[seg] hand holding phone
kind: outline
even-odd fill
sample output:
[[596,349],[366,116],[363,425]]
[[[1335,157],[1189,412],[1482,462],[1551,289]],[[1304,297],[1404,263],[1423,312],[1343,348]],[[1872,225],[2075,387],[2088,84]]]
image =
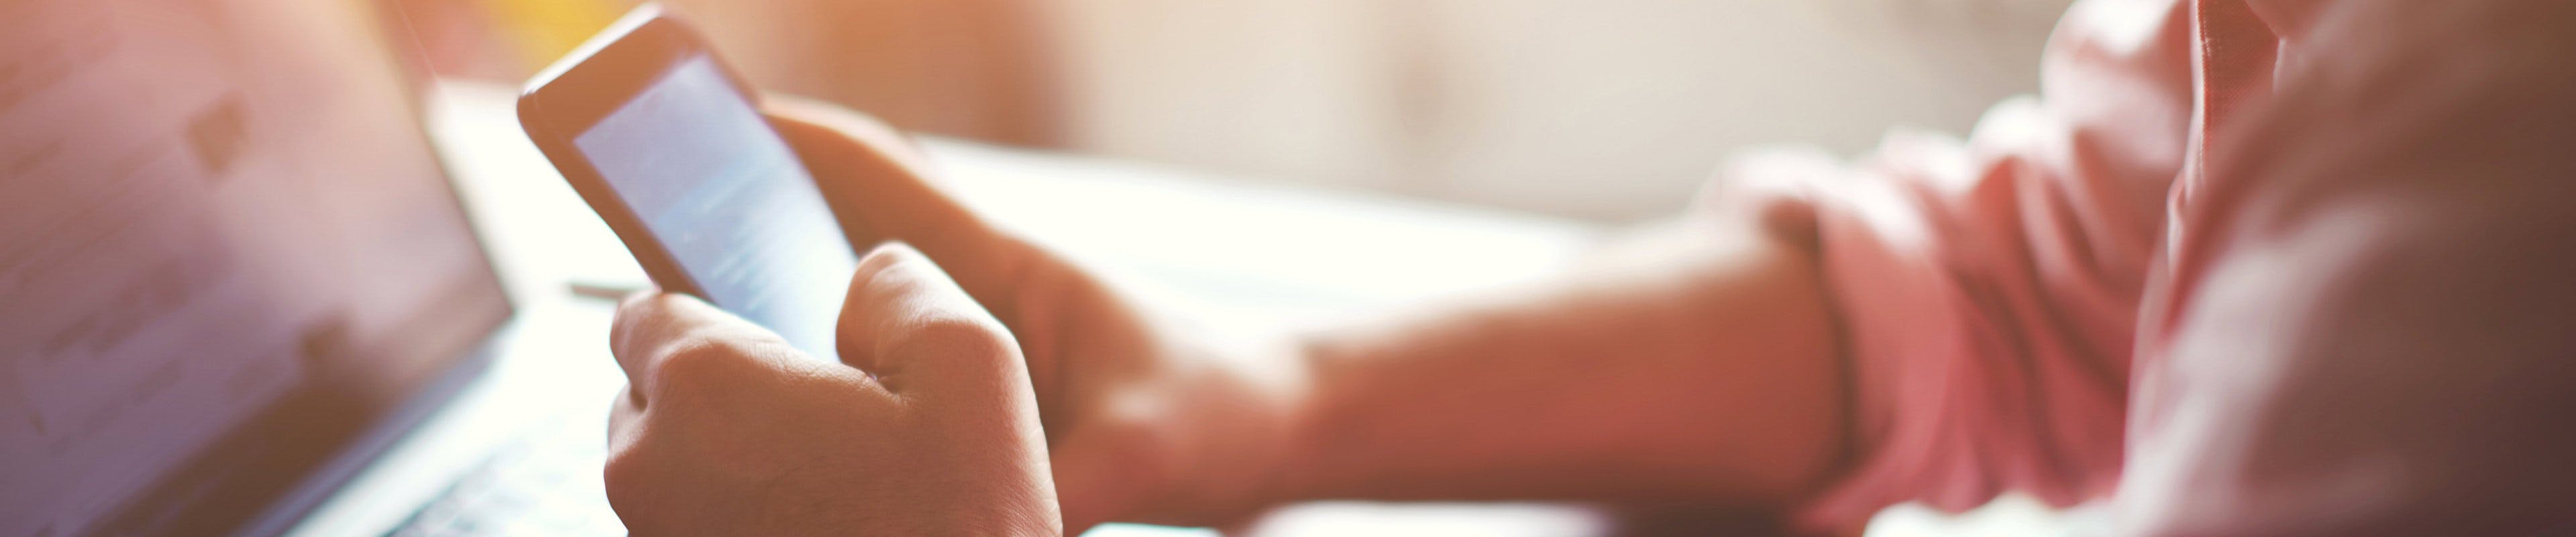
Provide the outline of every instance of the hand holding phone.
[[667,292],[621,303],[611,351],[628,376],[628,391],[611,406],[608,454],[601,476],[621,520],[638,535],[960,534],[1053,536],[1063,533],[1027,363],[1011,333],[928,257],[902,244],[885,244],[859,259],[801,156],[774,130],[750,91],[684,26],[647,5],[537,79],[521,100],[521,116],[530,135]]
[[[1014,339],[962,346],[900,346],[945,364],[1025,364],[1027,371],[959,385],[1012,390],[948,399],[1017,404],[1028,390],[1050,389],[1047,426],[1042,431],[1024,409],[936,422],[961,426],[1016,424],[1002,435],[962,434],[953,427],[914,439],[892,429],[872,429],[863,437],[948,442],[1009,437],[1015,442],[1061,431],[1060,445],[1021,445],[1026,451],[991,449],[1002,444],[914,449],[908,453],[1036,454],[1045,465],[975,464],[951,472],[936,460],[905,460],[832,485],[849,488],[909,483],[967,486],[1018,483],[1032,493],[1005,496],[1042,505],[1008,509],[989,498],[964,503],[983,515],[1040,515],[1050,526],[1058,521],[1053,491],[1066,490],[1063,518],[1077,530],[1112,519],[1222,522],[1263,507],[1259,477],[1275,470],[1293,402],[1276,397],[1300,378],[1208,364],[1244,364],[1240,352],[1158,324],[1150,311],[1070,262],[993,226],[924,177],[920,157],[885,125],[842,111],[811,110],[763,120],[756,98],[686,27],[647,6],[537,78],[520,103],[527,131],[665,290],[697,296],[772,330],[811,354],[865,369],[885,358],[832,353],[840,301],[894,280],[862,279],[852,291],[853,247],[844,236],[906,241],[940,272],[978,305],[948,301],[952,310],[982,307],[1010,327],[1003,330],[932,330],[949,335],[996,333]],[[806,435],[836,424],[815,418],[848,412],[804,414],[773,397],[796,391],[768,383],[747,391],[720,367],[700,375],[655,377],[630,364],[632,390],[701,381],[732,390],[722,401],[751,413],[620,411],[650,425],[630,445],[612,446],[612,461],[654,461],[654,442],[731,442],[732,447],[696,450],[760,457],[793,455],[793,444],[733,425],[758,425]],[[623,516],[632,511],[665,520],[629,519],[630,527],[665,529],[667,533],[791,533],[717,524],[696,532],[668,519],[713,506],[743,506],[743,501],[688,503],[688,493],[642,495],[668,504],[615,503]],[[866,301],[854,298],[851,308],[887,331],[920,330],[919,307],[869,312]],[[628,302],[619,320],[646,325],[680,310],[672,296]],[[906,507],[943,495],[907,488],[867,508]],[[756,466],[687,460],[670,464],[688,471]],[[664,491],[720,490],[647,480],[628,484]],[[653,348],[623,348],[622,362],[656,362]],[[943,471],[920,481],[893,480],[889,472]],[[836,443],[834,458],[855,456],[846,448],[906,444]],[[798,469],[784,477],[837,478],[825,469]],[[832,380],[845,368],[794,369],[832,373],[804,380]],[[1139,414],[1138,401],[1174,414]],[[693,415],[760,419],[682,421]],[[722,325],[700,311],[687,317]],[[868,533],[849,524],[829,531]],[[862,327],[861,338],[887,339]],[[805,491],[784,485],[759,491]]]
[[692,29],[648,4],[536,77],[519,101],[519,116],[528,135],[621,239],[655,283],[667,291],[690,294],[776,332],[802,351],[824,359],[836,359],[834,323],[857,256],[826,201],[796,155],[760,115],[756,93],[719,59]]

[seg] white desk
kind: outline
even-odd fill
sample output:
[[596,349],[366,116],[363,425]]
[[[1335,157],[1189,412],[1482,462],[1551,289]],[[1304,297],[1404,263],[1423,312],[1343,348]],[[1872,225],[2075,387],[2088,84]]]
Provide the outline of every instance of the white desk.
[[[951,186],[982,213],[1089,264],[1230,311],[1284,320],[1404,302],[1543,277],[1573,255],[1596,230],[1572,221],[1350,192],[1330,192],[1255,184],[1141,164],[1055,155],[931,138],[923,143]],[[513,92],[491,85],[452,83],[443,87],[431,129],[443,143],[487,240],[501,253],[504,270],[552,294],[563,278],[639,283],[645,280],[621,246],[526,140],[509,108]]]

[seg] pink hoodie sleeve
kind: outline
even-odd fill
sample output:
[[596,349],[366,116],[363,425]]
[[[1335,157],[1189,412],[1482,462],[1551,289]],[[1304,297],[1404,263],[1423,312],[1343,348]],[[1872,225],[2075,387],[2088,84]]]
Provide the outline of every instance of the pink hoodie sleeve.
[[2181,1],[2111,0],[2083,2],[2067,14],[2047,50],[2042,97],[2007,102],[1991,111],[1965,143],[1926,134],[1892,133],[1875,155],[1852,167],[1783,165],[1777,158],[1737,162],[1720,183],[1788,183],[1815,208],[1818,249],[1843,330],[1855,399],[1849,473],[1809,504],[1801,518],[1821,527],[1853,525],[1889,504],[1915,500],[1946,509],[1973,508],[2005,490],[2024,490],[2052,503],[2072,503],[2108,492],[2118,476],[2137,299],[2162,225],[2163,197],[2182,160],[2191,108],[2189,22]]
[[2576,3],[2516,0],[2085,0],[2069,11],[2047,53],[2043,96],[1997,107],[1965,142],[1898,134],[1857,167],[1760,159],[1730,172],[1732,184],[1791,183],[1813,209],[1815,245],[1842,326],[1855,404],[1850,467],[1801,513],[1808,525],[1849,526],[1898,501],[1964,510],[2012,489],[2061,505],[2110,495],[2123,535],[2525,534],[2576,531],[2576,336],[2576,58]]

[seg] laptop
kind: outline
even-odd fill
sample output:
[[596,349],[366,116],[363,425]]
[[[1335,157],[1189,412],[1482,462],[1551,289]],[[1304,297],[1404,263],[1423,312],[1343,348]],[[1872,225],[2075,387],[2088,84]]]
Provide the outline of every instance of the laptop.
[[[516,307],[422,127],[421,93],[427,80],[388,6],[361,0],[167,1],[20,0],[0,3],[0,361],[0,537],[95,535],[266,535],[286,533],[378,459],[481,375],[522,326],[545,322]],[[599,415],[570,414],[561,425],[530,430],[593,431],[591,440],[527,436],[444,473],[381,528],[332,530],[339,533],[622,534],[597,487]],[[486,506],[550,505],[542,524],[475,516]],[[538,501],[529,494],[570,494],[571,503]]]

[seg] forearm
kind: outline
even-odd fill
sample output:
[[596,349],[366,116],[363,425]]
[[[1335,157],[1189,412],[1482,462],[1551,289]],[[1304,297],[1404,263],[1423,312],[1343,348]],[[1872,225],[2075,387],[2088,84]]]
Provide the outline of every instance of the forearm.
[[1395,322],[1324,331],[1300,341],[1310,380],[1273,493],[1282,498],[1681,500],[1759,504],[1780,502],[1813,486],[1839,457],[1845,403],[1833,331],[1812,260],[1803,252],[1751,231],[1696,224],[1658,233],[1649,255],[1582,272],[1563,284]]

